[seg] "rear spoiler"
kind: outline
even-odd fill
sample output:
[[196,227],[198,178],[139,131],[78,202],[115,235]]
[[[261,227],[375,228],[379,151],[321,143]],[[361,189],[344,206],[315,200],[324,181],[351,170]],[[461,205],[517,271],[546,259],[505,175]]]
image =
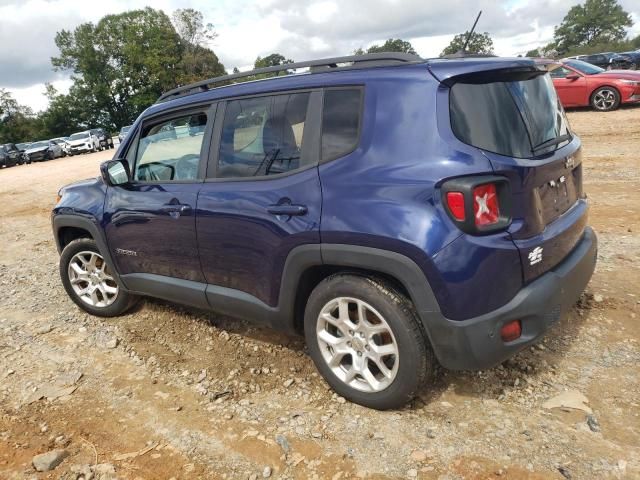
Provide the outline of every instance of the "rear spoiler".
[[533,60],[522,58],[513,59],[499,58],[468,58],[457,60],[431,60],[427,62],[430,73],[441,83],[449,87],[458,82],[471,83],[486,83],[494,81],[513,81],[526,80],[547,73],[547,70],[538,65]]

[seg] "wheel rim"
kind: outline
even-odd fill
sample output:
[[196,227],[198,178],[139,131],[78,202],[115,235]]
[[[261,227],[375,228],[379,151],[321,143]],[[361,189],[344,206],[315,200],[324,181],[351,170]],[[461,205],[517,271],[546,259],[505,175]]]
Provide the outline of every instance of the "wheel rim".
[[101,308],[107,307],[115,301],[119,292],[119,288],[106,263],[101,255],[92,251],[82,251],[73,256],[69,263],[68,270],[68,276],[72,287],[76,295],[85,303],[91,306]]
[[321,311],[317,320],[316,337],[323,359],[337,378],[354,389],[365,392],[379,392],[389,387],[397,375],[399,364],[399,353],[394,334],[383,316],[370,305],[362,300],[346,297],[339,297],[328,302]]
[[594,103],[596,107],[601,110],[605,110],[609,109],[613,107],[616,101],[616,95],[612,90],[606,89],[605,90],[601,90],[594,95]]

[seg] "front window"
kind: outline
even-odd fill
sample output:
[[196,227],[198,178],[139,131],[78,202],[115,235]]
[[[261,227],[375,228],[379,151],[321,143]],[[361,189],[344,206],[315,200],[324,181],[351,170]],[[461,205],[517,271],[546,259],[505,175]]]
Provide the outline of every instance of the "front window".
[[567,64],[566,65],[579,71],[584,74],[588,75],[592,75],[600,73],[605,72],[605,70],[590,63],[585,62],[580,60],[569,60],[563,63]]
[[565,78],[569,75],[573,73],[572,71],[562,66],[557,66],[550,70],[550,76],[553,78]]
[[37,142],[32,144],[31,144],[30,148],[37,148],[48,147],[48,143],[46,142]]
[[149,182],[188,181],[197,179],[204,134],[207,123],[207,115],[203,112],[201,113],[189,114],[163,121],[144,128],[142,132],[137,150],[134,174],[134,180]]
[[462,142],[493,153],[520,158],[530,158],[551,152],[570,141],[568,122],[549,75],[536,73],[533,77],[517,78],[513,81],[498,81],[486,83],[457,83],[452,86],[450,96],[451,123],[453,132]]

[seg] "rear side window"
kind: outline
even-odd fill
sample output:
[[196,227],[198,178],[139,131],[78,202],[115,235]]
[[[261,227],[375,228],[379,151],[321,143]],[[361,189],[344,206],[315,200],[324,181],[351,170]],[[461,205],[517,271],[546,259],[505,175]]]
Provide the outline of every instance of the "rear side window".
[[266,176],[287,173],[305,166],[302,150],[304,131],[310,94],[305,92],[296,94],[269,96],[229,101],[226,107],[219,152],[217,177],[222,178],[234,178]]
[[322,161],[328,161],[346,155],[355,149],[358,143],[362,96],[360,88],[350,88],[346,89],[329,89],[324,92],[324,97],[322,127]]
[[456,83],[451,87],[450,100],[451,126],[456,137],[465,143],[493,153],[520,158],[530,158],[542,154],[549,153],[569,142],[569,139],[553,143],[553,140],[569,134],[568,122],[552,83],[550,76],[545,74],[525,80],[483,83]]

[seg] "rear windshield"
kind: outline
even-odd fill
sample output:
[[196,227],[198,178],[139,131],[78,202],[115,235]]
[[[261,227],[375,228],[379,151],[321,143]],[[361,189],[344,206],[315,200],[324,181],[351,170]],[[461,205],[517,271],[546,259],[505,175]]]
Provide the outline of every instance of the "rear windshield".
[[[564,111],[558,99],[551,79],[548,73],[523,80],[503,82],[477,83],[456,83],[451,87],[450,100],[451,123],[454,134],[465,143],[487,151],[503,155],[521,158],[530,158],[551,152],[568,143],[569,127]],[[559,140],[565,135],[565,140],[554,143],[554,138]]]

